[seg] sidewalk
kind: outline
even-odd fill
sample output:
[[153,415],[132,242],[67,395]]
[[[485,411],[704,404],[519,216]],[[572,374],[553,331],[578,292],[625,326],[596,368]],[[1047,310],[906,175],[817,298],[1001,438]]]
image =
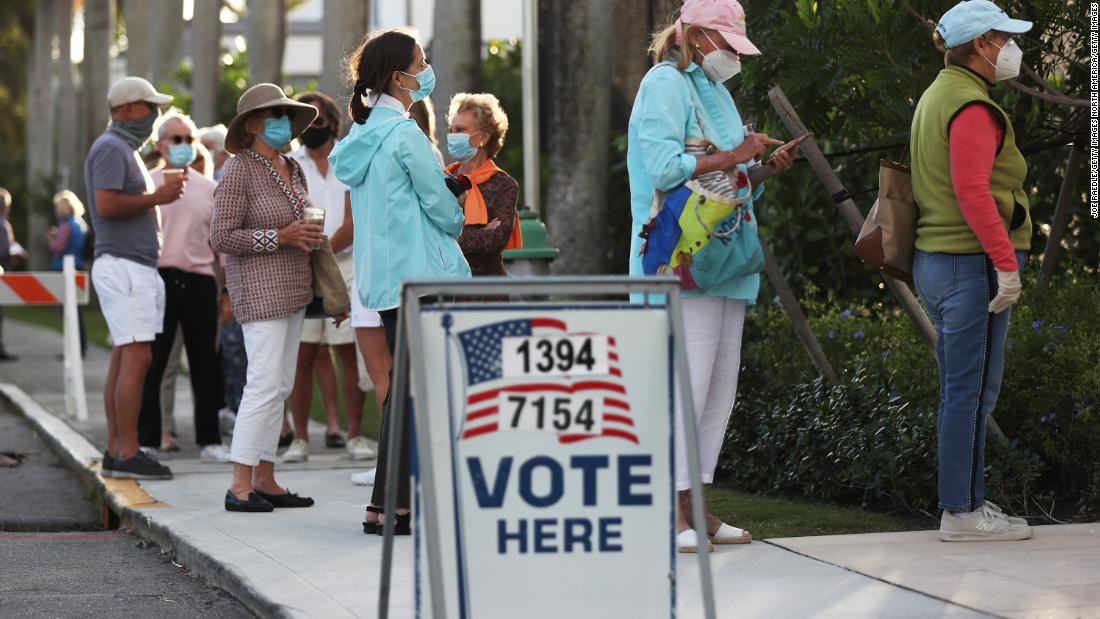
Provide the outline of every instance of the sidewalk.
[[[1100,617],[1100,528],[1097,524],[1038,528],[1034,540],[1008,544],[943,544],[930,532],[781,539],[719,548],[712,557],[718,617]],[[362,535],[360,523],[368,489],[349,484],[348,473],[363,468],[335,450],[323,451],[302,465],[279,465],[281,483],[318,500],[315,508],[258,515],[230,514],[221,505],[229,479],[229,466],[198,462],[193,447],[169,462],[177,476],[172,481],[144,482],[129,491],[124,510],[136,532],[175,552],[177,561],[234,594],[261,616],[330,617],[376,617],[381,538]],[[108,357],[104,350],[90,348],[86,364],[90,420],[82,425],[65,419],[60,362],[55,359],[62,342],[56,333],[14,321],[5,322],[7,348],[21,358],[17,364],[0,364],[0,383],[11,383],[32,396],[22,403],[44,421],[37,422],[74,453],[73,461],[99,466],[95,459],[102,447],[103,419],[101,396]],[[413,617],[412,541],[397,539],[390,617]],[[698,572],[694,556],[680,555],[677,567],[678,617],[700,617]],[[189,388],[185,379],[178,388],[176,414],[181,446],[192,441]],[[107,488],[120,494],[116,479]]]

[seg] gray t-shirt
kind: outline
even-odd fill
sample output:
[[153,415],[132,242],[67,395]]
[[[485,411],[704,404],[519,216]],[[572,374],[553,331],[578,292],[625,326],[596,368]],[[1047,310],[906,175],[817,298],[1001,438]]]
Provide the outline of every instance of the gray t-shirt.
[[85,164],[85,173],[88,207],[95,236],[94,256],[109,255],[126,259],[155,268],[159,258],[161,243],[159,206],[135,216],[123,218],[105,218],[98,213],[95,200],[95,190],[118,190],[133,196],[154,191],[154,183],[137,153],[120,135],[108,130],[95,141],[89,151]]

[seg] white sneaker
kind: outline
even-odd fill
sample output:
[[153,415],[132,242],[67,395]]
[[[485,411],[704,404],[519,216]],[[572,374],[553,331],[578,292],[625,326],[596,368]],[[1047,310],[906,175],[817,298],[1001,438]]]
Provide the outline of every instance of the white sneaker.
[[309,443],[303,439],[294,439],[290,445],[284,453],[282,457],[282,462],[306,462],[309,458]]
[[222,463],[229,462],[231,453],[229,448],[224,445],[220,444],[212,444],[202,447],[200,455],[201,461]]
[[374,483],[376,472],[375,467],[368,470],[351,474],[350,478],[354,485],[363,486],[372,486]]
[[[1029,524],[1026,518],[1009,516],[1006,513],[1005,516],[1010,523],[1018,525],[1027,525]],[[986,501],[984,504],[994,511],[1000,514],[1004,514],[1004,510],[992,502]]]
[[942,515],[939,536],[940,540],[949,542],[964,541],[1011,541],[1029,539],[1032,535],[1032,529],[1026,524],[1013,523],[1003,512],[996,511],[986,502],[978,509],[966,515],[952,513],[945,510]]
[[361,436],[357,436],[348,440],[346,445],[349,455],[352,460],[364,460],[376,457],[376,451],[372,448],[368,439]]

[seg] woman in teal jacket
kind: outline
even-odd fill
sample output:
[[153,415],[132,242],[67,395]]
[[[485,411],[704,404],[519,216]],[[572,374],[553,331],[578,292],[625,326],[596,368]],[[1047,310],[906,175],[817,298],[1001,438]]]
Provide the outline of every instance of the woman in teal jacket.
[[[655,36],[651,50],[656,64],[640,83],[628,126],[628,165],[633,221],[630,275],[644,275],[641,232],[650,219],[655,192],[669,193],[691,181],[712,195],[745,200],[740,212],[715,228],[756,237],[754,202],[761,194],[765,178],[790,167],[795,149],[776,152],[766,163],[757,164],[768,145],[783,143],[746,127],[724,83],[740,71],[740,56],[760,53],[746,36],[744,10],[736,0],[686,0],[677,21]],[[745,266],[732,259],[709,261],[718,268],[706,271],[705,284],[683,292],[683,324],[698,432],[698,446],[703,483],[711,483],[736,394],[745,306],[754,304],[759,290],[759,274],[742,274]],[[699,543],[738,544],[752,541],[749,533],[706,513],[707,532],[703,540],[691,527],[690,486],[682,431],[677,433],[675,485],[678,491],[676,542],[679,552],[696,552]],[[710,251],[720,251],[725,242]]]
[[[408,107],[430,95],[436,79],[416,38],[406,30],[388,30],[367,38],[348,59],[349,77],[355,83],[349,111],[355,123],[347,136],[336,145],[328,158],[338,178],[350,187],[354,234],[355,283],[365,309],[380,312],[390,354],[394,352],[398,311],[402,281],[413,279],[470,278],[471,271],[456,240],[463,230],[464,216],[459,203],[447,186],[428,139],[409,116]],[[383,405],[378,464],[372,498],[363,524],[365,533],[381,533],[380,517],[384,497],[388,449],[389,395]],[[409,461],[407,448],[401,460],[395,531],[399,534],[410,534]]]

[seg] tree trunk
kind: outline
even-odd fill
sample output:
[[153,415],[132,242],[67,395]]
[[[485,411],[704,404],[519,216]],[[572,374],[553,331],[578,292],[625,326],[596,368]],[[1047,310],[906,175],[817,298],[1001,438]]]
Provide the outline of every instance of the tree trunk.
[[481,54],[481,0],[448,0],[444,2],[436,2],[433,25],[433,38],[429,57],[438,79],[432,100],[435,107],[436,127],[436,136],[440,144],[445,144],[447,131],[446,115],[452,96],[461,92],[478,93],[482,87]]
[[29,254],[28,263],[31,268],[41,268],[48,262],[48,253],[45,242],[49,224],[50,198],[55,189],[54,118],[54,99],[51,86],[53,73],[52,46],[56,22],[55,13],[56,3],[48,0],[38,0],[35,9],[34,36],[32,43],[31,70],[28,74],[28,92],[26,120],[27,176],[27,228],[23,236]]
[[55,0],[57,4],[56,22],[59,45],[59,58],[56,68],[58,84],[57,98],[58,110],[57,135],[57,176],[60,188],[71,188],[77,181],[80,176],[77,171],[82,167],[82,153],[79,148],[76,132],[76,115],[74,69],[71,60],[71,42],[73,11],[73,0]]
[[220,41],[221,33],[220,10],[222,4],[221,0],[195,0],[191,28],[192,83],[192,97],[191,114],[194,121],[200,126],[208,126],[217,123],[218,65],[221,49]]
[[[647,53],[648,46],[654,33],[671,24],[681,4],[680,0],[614,0],[615,14],[621,16],[637,16],[636,19],[615,19],[612,34],[614,43],[611,48],[612,58],[612,83],[620,96],[628,114],[641,80],[652,65]],[[615,110],[615,117],[620,120],[622,110]]]
[[153,79],[152,37],[153,12],[160,9],[148,0],[124,0],[122,7],[122,19],[125,25],[127,43],[126,60],[127,75]]
[[342,104],[350,94],[350,87],[345,84],[345,72],[342,60],[355,49],[360,41],[370,28],[370,3],[359,0],[324,0],[323,29],[322,70],[319,80],[319,89],[338,101],[346,116],[346,106]]
[[540,64],[547,87],[544,99],[547,122],[545,134],[549,168],[545,207],[548,229],[554,244],[561,249],[561,256],[550,265],[554,274],[593,274],[606,272],[607,189],[608,177],[611,67],[607,57],[608,49],[607,38],[612,29],[612,13],[601,0],[557,0],[540,4],[540,32],[543,57],[554,61]]
[[150,31],[152,38],[152,44],[150,48],[151,82],[157,87],[166,82],[172,83],[172,73],[179,65],[182,59],[183,11],[183,0],[157,0],[153,10]]
[[84,17],[85,27],[82,83],[84,110],[83,144],[89,146],[104,130],[110,118],[107,96],[110,85],[110,50],[113,43],[115,28],[115,5],[113,0],[85,0],[85,12]]
[[285,7],[285,0],[249,0],[248,5],[247,48],[248,53],[249,87],[264,82],[281,84],[281,73],[286,32]]

